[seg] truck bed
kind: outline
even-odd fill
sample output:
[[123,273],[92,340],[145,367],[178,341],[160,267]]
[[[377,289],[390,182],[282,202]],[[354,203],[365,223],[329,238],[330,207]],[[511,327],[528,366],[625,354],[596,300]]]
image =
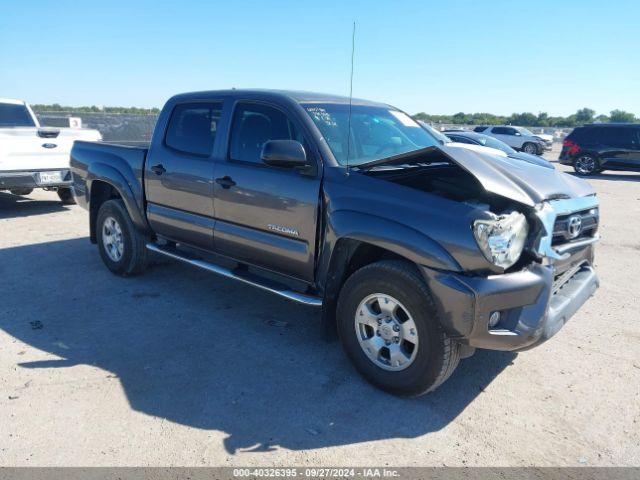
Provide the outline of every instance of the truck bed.
[[108,171],[110,177],[120,180],[120,184],[123,189],[123,195],[131,196],[135,201],[140,212],[144,212],[143,175],[145,163],[148,150],[147,146],[134,146],[109,142],[98,142],[76,141],[71,151],[71,157],[70,164],[73,177],[73,186],[78,203],[86,208],[88,201],[87,194],[88,190],[87,183],[101,177],[103,173]]

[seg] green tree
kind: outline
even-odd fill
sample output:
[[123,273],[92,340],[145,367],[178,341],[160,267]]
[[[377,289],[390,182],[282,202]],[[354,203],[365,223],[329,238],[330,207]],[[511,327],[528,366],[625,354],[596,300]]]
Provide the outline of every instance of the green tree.
[[547,113],[545,112],[539,112],[537,118],[535,126],[549,126],[549,117]]
[[616,109],[610,112],[610,123],[632,123],[636,121],[636,116],[632,113],[621,110]]
[[595,111],[591,109],[587,108],[582,108],[576,112],[575,117],[575,121],[577,124],[592,123],[594,119]]
[[523,113],[515,113],[508,117],[507,122],[512,125],[523,126],[536,126],[537,122],[537,118],[534,114],[527,112]]

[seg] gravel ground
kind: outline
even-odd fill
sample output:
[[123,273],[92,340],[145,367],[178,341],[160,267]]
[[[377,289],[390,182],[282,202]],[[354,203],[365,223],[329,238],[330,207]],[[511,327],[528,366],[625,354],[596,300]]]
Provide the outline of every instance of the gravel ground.
[[0,466],[212,465],[455,466],[640,465],[640,327],[639,322],[640,174],[605,174],[591,180],[601,198],[602,236],[597,258],[602,287],[558,335],[538,349],[519,354],[483,351],[463,361],[451,379],[432,395],[416,399],[394,398],[368,385],[356,374],[337,344],[321,340],[318,312],[179,264],[165,263],[136,278],[122,279],[109,274],[87,237],[87,213],[76,206],[62,207],[53,193],[37,192],[23,199],[0,192]]

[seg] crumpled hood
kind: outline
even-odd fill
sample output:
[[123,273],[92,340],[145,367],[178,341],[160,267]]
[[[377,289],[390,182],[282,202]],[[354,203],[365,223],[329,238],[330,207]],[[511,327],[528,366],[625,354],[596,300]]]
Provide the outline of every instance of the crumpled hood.
[[511,158],[488,154],[459,147],[443,145],[439,147],[451,160],[474,176],[487,191],[532,206],[546,200],[581,197],[595,194],[593,187],[585,181],[565,173]]

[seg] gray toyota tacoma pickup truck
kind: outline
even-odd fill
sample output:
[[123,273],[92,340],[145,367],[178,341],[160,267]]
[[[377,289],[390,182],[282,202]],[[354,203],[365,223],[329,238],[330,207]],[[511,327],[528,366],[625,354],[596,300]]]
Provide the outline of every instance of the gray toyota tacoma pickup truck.
[[313,93],[257,90],[231,90],[181,94],[170,99],[162,110],[149,148],[77,141],[72,150],[73,189],[77,202],[89,211],[91,241],[96,243],[105,265],[117,275],[141,273],[153,255],[162,255],[258,287],[296,302],[322,308],[322,320],[327,333],[337,333],[356,369],[371,383],[396,394],[416,395],[432,391],[450,376],[461,358],[469,357],[476,348],[517,351],[529,349],[554,335],[597,289],[599,283],[593,264],[599,219],[598,201],[589,183],[554,170],[459,147],[443,145],[405,113],[386,104]]

